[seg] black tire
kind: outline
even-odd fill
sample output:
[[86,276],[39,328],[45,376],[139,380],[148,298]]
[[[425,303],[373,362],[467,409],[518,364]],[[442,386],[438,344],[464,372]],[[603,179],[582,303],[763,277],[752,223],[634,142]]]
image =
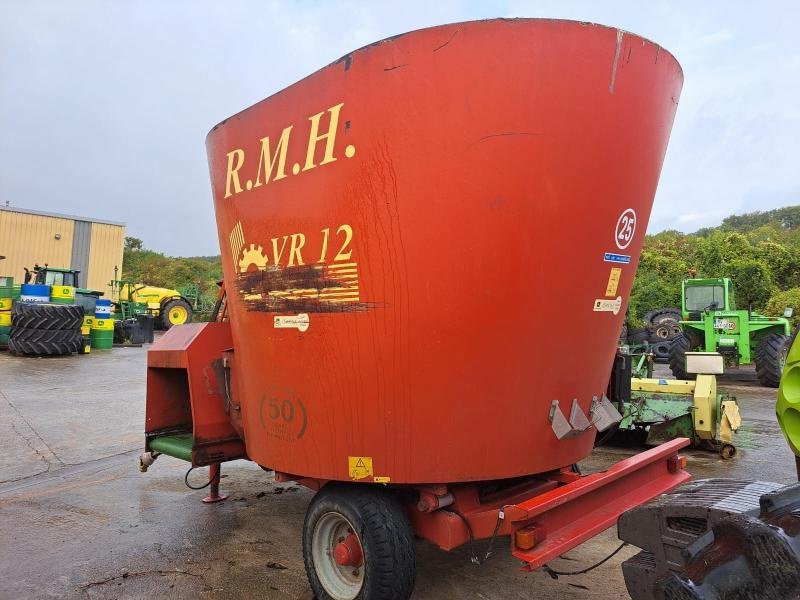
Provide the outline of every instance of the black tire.
[[678,320],[670,318],[664,318],[656,324],[651,327],[652,337],[652,341],[670,341],[682,333],[682,329]]
[[634,345],[638,345],[643,344],[649,341],[649,333],[648,329],[644,328],[638,329],[629,329],[628,334],[628,340],[630,344]]
[[[796,485],[783,487],[775,483],[720,479],[693,481],[623,514],[618,521],[618,538],[643,550],[621,564],[628,593],[633,600],[669,599],[674,600],[783,600],[800,597],[800,554],[797,549],[800,518]],[[720,502],[735,497],[735,501]]]
[[653,310],[647,312],[642,319],[646,326],[655,326],[664,319],[672,319],[677,321],[681,320],[681,311],[677,308],[663,308],[659,309]]
[[9,352],[15,355],[30,356],[51,356],[66,355],[78,352],[82,348],[83,340],[79,333],[77,339],[66,341],[32,341],[15,339],[9,338],[8,345]]
[[755,356],[756,375],[761,385],[767,387],[778,388],[789,348],[790,337],[782,334],[769,334],[761,339],[756,349]]
[[191,323],[193,314],[191,306],[187,301],[181,298],[175,298],[177,299],[170,300],[162,304],[159,315],[159,319],[162,329],[168,330],[175,324],[170,321],[170,314],[173,309],[181,308],[187,312],[187,320],[183,323]]
[[665,309],[661,309],[655,312],[650,318],[649,323],[656,326],[666,321],[680,321],[682,317],[680,309],[676,308],[667,308]]
[[695,337],[686,332],[670,341],[670,346],[668,360],[670,368],[676,379],[696,379],[696,374],[691,374],[686,372],[686,352],[689,352],[699,344]]
[[657,310],[653,310],[646,312],[642,318],[642,321],[647,325],[651,324],[653,318],[659,311],[659,309],[655,309]]
[[303,553],[309,582],[317,600],[329,600],[335,597],[326,589],[321,580],[330,581],[330,576],[324,573],[332,567],[325,564],[317,565],[315,557],[335,563],[324,534],[332,520],[342,519],[353,528],[347,530],[356,535],[363,554],[363,564],[351,567],[340,567],[334,564],[333,568],[361,572],[361,583],[351,583],[345,596],[365,600],[401,600],[409,598],[413,590],[416,571],[413,535],[407,515],[396,496],[386,489],[366,484],[329,484],[314,497],[307,511],[303,531]]
[[37,329],[27,329],[14,326],[11,330],[9,338],[17,341],[36,342],[73,342],[82,337],[80,330],[59,330]]
[[12,326],[28,329],[51,330],[79,330],[83,322],[84,316],[83,307],[76,305],[66,305],[43,303],[33,303],[15,302],[12,308]]
[[668,341],[663,341],[663,340],[650,345],[650,349],[652,352],[655,360],[661,362],[666,362],[669,360],[672,343]]

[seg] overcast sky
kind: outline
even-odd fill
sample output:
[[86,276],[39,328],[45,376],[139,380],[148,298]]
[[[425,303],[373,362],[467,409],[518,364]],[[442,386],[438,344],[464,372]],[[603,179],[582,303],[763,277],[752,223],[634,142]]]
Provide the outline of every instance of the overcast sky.
[[0,1],[0,204],[121,221],[149,247],[174,255],[218,254],[204,143],[205,134],[216,123],[365,44],[409,30],[452,22],[492,17],[553,17],[592,21],[629,30],[661,44],[676,56],[684,70],[685,82],[649,230],[672,228],[688,231],[718,223],[725,215],[800,203],[800,171],[797,148],[800,137],[800,50],[797,44],[800,2],[587,2],[499,1],[289,2],[243,1]]

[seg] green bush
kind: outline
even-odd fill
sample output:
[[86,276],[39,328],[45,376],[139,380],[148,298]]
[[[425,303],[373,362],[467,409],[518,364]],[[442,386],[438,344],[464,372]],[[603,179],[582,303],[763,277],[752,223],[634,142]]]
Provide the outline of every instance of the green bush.
[[767,316],[778,317],[783,316],[784,311],[787,307],[793,309],[793,315],[790,320],[793,328],[800,324],[800,287],[796,287],[785,291],[778,292],[771,296],[767,303],[765,313]]
[[800,303],[792,291],[800,288],[800,206],[792,206],[774,210],[727,217],[719,227],[705,228],[693,234],[666,231],[646,236],[629,304],[630,321],[636,322],[649,310],[680,305],[681,281],[689,276],[689,268],[696,268],[698,277],[730,277],[734,282],[737,308],[759,311],[770,310],[772,315],[778,316],[783,313],[787,297],[795,304],[794,309],[800,314]]

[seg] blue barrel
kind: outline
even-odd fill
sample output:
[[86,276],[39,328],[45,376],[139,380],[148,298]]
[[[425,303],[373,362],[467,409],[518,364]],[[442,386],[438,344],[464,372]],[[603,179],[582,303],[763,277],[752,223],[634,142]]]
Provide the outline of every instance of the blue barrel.
[[107,319],[111,317],[111,300],[109,299],[98,298],[95,305],[95,317],[101,319]]
[[41,302],[46,303],[50,301],[50,286],[46,285],[32,284],[22,284],[20,291],[20,302]]

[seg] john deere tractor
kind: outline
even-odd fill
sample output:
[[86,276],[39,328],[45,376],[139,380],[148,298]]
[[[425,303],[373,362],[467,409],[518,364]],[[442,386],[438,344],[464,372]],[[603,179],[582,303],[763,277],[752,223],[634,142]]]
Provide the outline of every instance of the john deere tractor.
[[112,297],[121,318],[126,319],[141,313],[148,313],[154,316],[157,325],[166,330],[173,326],[192,322],[193,312],[192,305],[178,290],[149,286],[144,284],[121,280],[112,280],[111,284],[112,288]]
[[686,371],[686,352],[717,353],[723,355],[725,368],[755,363],[757,376],[763,386],[778,388],[788,349],[790,328],[787,318],[771,318],[746,310],[736,310],[733,285],[729,278],[693,278],[682,281],[682,334],[673,340],[669,356],[670,368],[677,379],[686,379],[692,376]]

